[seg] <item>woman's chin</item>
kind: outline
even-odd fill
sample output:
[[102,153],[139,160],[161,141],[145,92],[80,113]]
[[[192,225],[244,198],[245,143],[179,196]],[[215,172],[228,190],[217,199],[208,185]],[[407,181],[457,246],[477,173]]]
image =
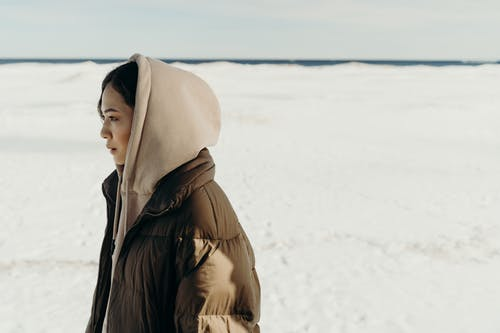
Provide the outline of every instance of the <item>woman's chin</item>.
[[124,165],[124,161],[120,159],[116,159],[115,157],[114,161],[116,165]]

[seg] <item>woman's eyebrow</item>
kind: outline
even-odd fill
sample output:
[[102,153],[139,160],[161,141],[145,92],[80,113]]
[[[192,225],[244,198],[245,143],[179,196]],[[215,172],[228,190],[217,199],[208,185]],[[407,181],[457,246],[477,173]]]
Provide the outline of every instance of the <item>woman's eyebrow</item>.
[[118,112],[120,111],[113,108],[109,108],[103,111],[104,114],[108,112]]

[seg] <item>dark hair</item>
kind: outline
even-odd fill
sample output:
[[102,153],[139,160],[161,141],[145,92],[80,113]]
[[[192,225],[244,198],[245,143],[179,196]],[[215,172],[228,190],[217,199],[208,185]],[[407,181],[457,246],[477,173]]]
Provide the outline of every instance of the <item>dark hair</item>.
[[105,119],[101,109],[102,101],[102,94],[108,83],[111,83],[112,87],[123,97],[126,104],[132,108],[135,106],[135,99],[138,76],[138,67],[136,61],[131,61],[117,67],[108,73],[103,80],[101,86],[101,94],[97,106],[97,111],[101,119]]

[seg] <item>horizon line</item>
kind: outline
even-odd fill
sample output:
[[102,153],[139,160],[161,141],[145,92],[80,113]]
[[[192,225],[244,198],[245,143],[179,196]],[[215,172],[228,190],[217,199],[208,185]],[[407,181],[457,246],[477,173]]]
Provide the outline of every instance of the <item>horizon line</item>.
[[[176,60],[199,61],[282,61],[290,62],[297,61],[374,61],[406,62],[461,62],[465,63],[486,62],[500,62],[500,59],[478,59],[428,58],[347,58],[294,58],[276,57],[272,58],[262,57],[251,58],[231,57],[157,57],[147,56],[161,60]],[[93,60],[116,61],[127,61],[130,57],[0,57],[0,60],[42,60],[46,61],[55,60]]]

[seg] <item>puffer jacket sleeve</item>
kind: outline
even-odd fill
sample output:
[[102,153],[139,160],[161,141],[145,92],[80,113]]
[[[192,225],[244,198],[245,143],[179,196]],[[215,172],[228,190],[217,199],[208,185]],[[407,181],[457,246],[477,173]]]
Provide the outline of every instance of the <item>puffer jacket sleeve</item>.
[[[176,297],[174,318],[177,332],[181,333],[202,332],[260,332],[258,322],[260,315],[260,286],[257,274],[255,270],[255,260],[253,251],[248,239],[239,222],[234,221],[234,234],[220,233],[220,221],[213,220],[205,214],[194,214],[193,222],[185,235],[178,240],[176,266],[177,272],[178,288]],[[199,219],[209,219],[209,221],[195,221]]]

